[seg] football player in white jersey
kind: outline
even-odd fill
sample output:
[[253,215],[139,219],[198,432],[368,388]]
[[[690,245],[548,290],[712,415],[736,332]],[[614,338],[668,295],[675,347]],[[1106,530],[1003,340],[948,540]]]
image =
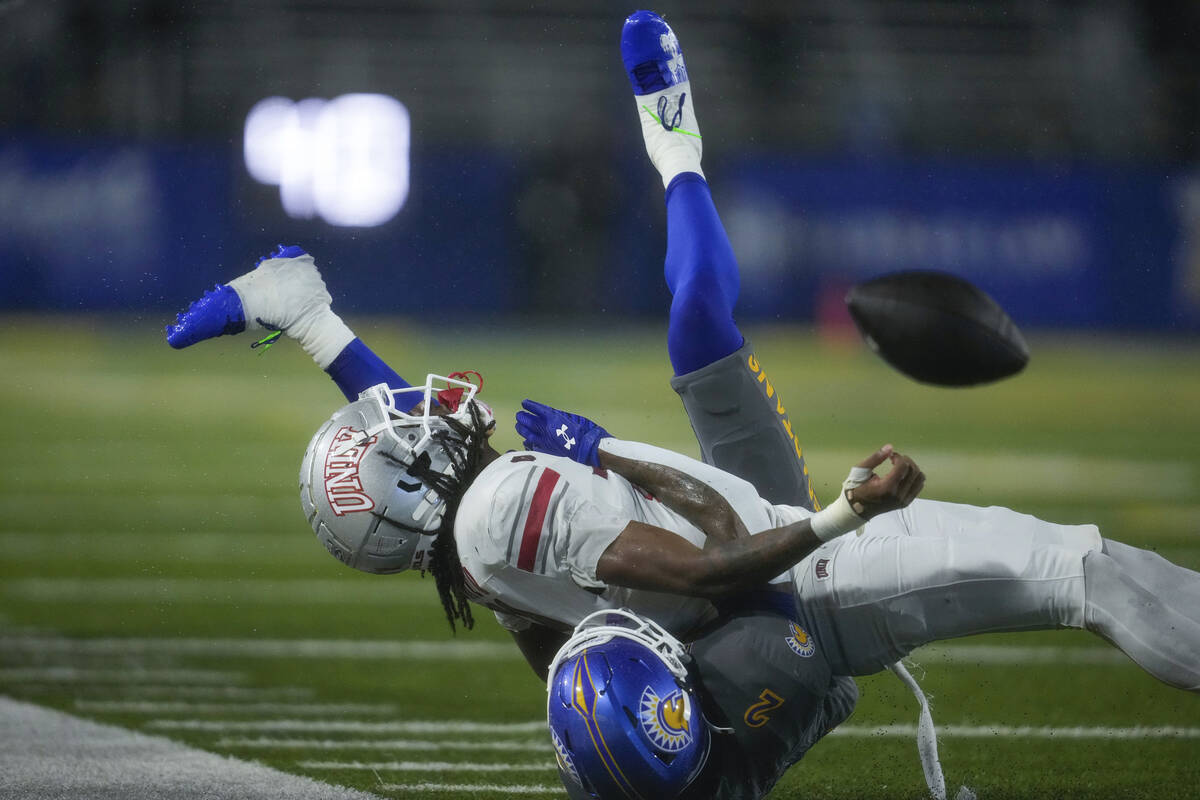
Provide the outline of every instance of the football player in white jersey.
[[815,512],[798,442],[764,370],[732,321],[738,270],[700,167],[700,139],[691,86],[675,34],[651,14],[626,29],[631,45],[623,49],[648,150],[667,190],[667,283],[673,294],[668,343],[679,390],[709,465],[647,445],[618,441],[587,420],[530,403],[519,424],[529,444],[560,454],[499,454],[486,443],[493,420],[468,379],[431,376],[419,387],[410,386],[368,349],[330,309],[330,298],[310,256],[284,247],[252,271],[203,296],[167,330],[173,347],[258,326],[295,337],[352,401],[313,437],[301,474],[302,500],[315,531],[332,554],[354,567],[382,573],[414,568],[433,570],[450,622],[471,623],[469,599],[494,609],[540,674],[570,628],[592,610],[628,605],[682,636],[718,615],[714,601],[768,584],[803,597],[815,635],[824,642],[839,674],[874,672],[928,641],[988,631],[1065,627],[1086,628],[1113,642],[1152,674],[1173,686],[1200,691],[1200,576],[1155,555],[1102,538],[1093,526],[1059,526],[1010,511],[914,501],[925,479],[913,461],[885,446],[855,467],[831,507]]

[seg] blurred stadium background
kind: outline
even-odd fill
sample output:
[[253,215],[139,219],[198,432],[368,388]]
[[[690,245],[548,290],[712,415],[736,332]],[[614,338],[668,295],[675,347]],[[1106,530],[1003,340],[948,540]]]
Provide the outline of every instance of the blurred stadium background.
[[[240,338],[169,352],[161,327],[205,288],[243,272],[278,242],[303,244],[316,255],[342,313],[402,373],[478,368],[502,417],[528,395],[590,414],[618,433],[694,452],[686,422],[667,386],[661,261],[665,240],[660,188],[644,156],[615,42],[628,6],[565,2],[5,2],[0,7],[0,406],[0,694],[389,797],[505,797],[554,792],[550,750],[537,725],[544,692],[490,620],[451,638],[431,590],[420,578],[353,575],[322,554],[299,514],[293,479],[305,442],[339,397],[294,346],[253,356]],[[888,439],[915,453],[930,475],[927,496],[1008,505],[1064,522],[1096,521],[1114,534],[1198,569],[1200,379],[1200,6],[1191,3],[904,0],[664,3],[656,6],[679,30],[696,90],[707,172],[744,269],[741,316],[798,426],[819,486],[830,490],[850,459]],[[973,785],[982,797],[1184,797],[1200,786],[1200,705],[1160,686],[1084,635],[995,636],[922,654],[949,782]],[[990,291],[1030,335],[1034,359],[1026,373],[994,387],[943,392],[902,380],[858,345],[840,305],[846,286],[864,277],[908,267],[955,271]],[[864,700],[846,732],[823,743],[780,785],[775,797],[910,798],[924,791],[909,725],[916,708],[892,678],[864,680]],[[0,797],[38,797],[52,789],[18,771],[13,751],[0,759]]]

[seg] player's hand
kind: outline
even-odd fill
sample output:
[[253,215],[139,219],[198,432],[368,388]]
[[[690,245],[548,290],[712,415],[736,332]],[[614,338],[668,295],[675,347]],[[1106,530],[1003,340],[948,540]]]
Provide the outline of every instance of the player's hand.
[[599,466],[597,447],[602,439],[609,438],[610,434],[597,424],[582,416],[558,410],[528,399],[521,404],[524,410],[517,413],[515,426],[518,434],[523,438],[525,449],[552,455],[565,456],[579,463],[595,467]]
[[[925,475],[911,458],[894,451],[891,444],[884,446],[858,464],[852,472],[845,488],[847,499],[856,513],[865,520],[887,512],[906,507],[918,496],[925,483]],[[891,462],[891,469],[886,475],[880,476],[874,471],[885,462]]]

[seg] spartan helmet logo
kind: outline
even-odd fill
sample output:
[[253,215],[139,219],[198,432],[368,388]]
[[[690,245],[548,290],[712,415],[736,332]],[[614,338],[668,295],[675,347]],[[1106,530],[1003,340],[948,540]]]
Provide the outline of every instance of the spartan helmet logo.
[[662,750],[673,753],[681,750],[692,742],[693,738],[691,727],[691,709],[689,697],[682,689],[678,689],[661,699],[652,686],[647,686],[642,694],[639,715],[642,727],[653,743]]
[[791,650],[797,655],[805,658],[810,657],[815,654],[816,647],[812,638],[805,630],[795,623],[793,621],[790,625],[790,635],[785,640]]

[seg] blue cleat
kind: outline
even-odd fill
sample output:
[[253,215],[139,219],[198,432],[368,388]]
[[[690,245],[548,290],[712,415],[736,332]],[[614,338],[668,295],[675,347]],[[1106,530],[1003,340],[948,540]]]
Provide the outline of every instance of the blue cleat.
[[273,252],[260,258],[254,266],[257,267],[267,260],[272,259],[288,259],[308,255],[308,254],[301,246],[279,244]]
[[656,13],[642,10],[630,15],[624,22],[620,45],[622,60],[632,86],[647,155],[667,188],[678,175],[689,173],[704,178],[701,166],[702,138],[695,113],[692,86],[677,36],[671,27]]
[[658,15],[652,11],[639,10],[627,18],[624,24],[620,43],[622,59],[635,95],[641,96],[658,92],[688,81],[688,76],[679,41],[671,27]]
[[[259,259],[254,270],[225,284],[218,285],[190,304],[187,310],[177,315],[176,324],[166,326],[167,343],[173,348],[181,349],[210,338],[240,333],[249,328],[284,329],[295,314],[290,309],[307,307],[313,304],[329,304],[329,298],[315,268],[301,247],[280,245],[275,251]],[[308,263],[291,265],[291,269],[280,270],[274,262],[281,263],[304,256]],[[244,303],[254,305],[255,315],[248,324]]]
[[203,340],[223,335],[236,334],[245,330],[246,324],[241,300],[234,289],[228,285],[221,284],[206,292],[202,297],[191,303],[187,310],[177,315],[176,324],[166,326],[167,343],[173,348],[182,349]]

